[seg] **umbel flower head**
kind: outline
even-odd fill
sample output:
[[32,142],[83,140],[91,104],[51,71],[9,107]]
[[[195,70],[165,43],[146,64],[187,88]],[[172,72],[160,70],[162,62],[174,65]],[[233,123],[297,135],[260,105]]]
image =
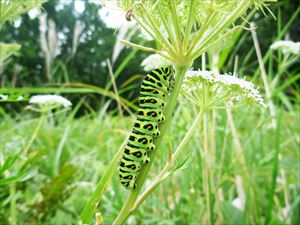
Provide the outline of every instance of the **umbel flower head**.
[[282,51],[283,54],[288,55],[295,55],[299,56],[300,54],[300,42],[286,41],[284,41],[280,40],[282,41],[277,41],[273,43],[270,47],[270,48],[274,50],[278,50]]
[[29,108],[35,110],[33,111],[45,112],[62,106],[65,108],[69,107],[73,104],[70,101],[63,97],[58,95],[34,95],[36,96],[32,96],[29,100],[29,103],[33,105]]
[[235,75],[225,74],[220,74],[215,72],[209,71],[188,71],[182,86],[182,95],[191,100],[191,101],[199,106],[207,108],[222,107],[256,104],[266,107],[263,101],[263,99],[258,90],[254,88],[254,85],[250,82],[239,78]]
[[189,65],[209,48],[222,40],[242,26],[233,25],[238,18],[243,17],[249,8],[254,7],[261,8],[266,7],[265,3],[268,0],[175,0],[124,0],[120,1],[112,1],[121,8],[126,11],[126,19],[135,20],[142,31],[152,37],[160,47],[157,49],[150,48],[124,41],[125,44],[158,54],[172,62],[176,66]]

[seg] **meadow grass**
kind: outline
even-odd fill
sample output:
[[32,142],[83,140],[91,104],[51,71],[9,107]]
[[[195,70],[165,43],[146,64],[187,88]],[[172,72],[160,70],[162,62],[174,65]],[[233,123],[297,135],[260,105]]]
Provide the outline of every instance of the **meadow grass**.
[[[297,183],[299,182],[297,170],[299,155],[298,149],[299,115],[294,111],[290,112],[283,110],[277,118],[278,128],[275,132],[272,131],[269,113],[265,110],[259,110],[250,108],[233,110],[231,121],[223,109],[207,115],[211,137],[204,137],[203,127],[198,129],[189,141],[179,161],[184,161],[188,157],[188,164],[160,185],[133,216],[129,217],[128,223],[135,224],[187,224],[212,222],[216,223],[245,224],[251,223],[258,224],[264,223],[268,215],[272,224],[280,223],[291,224],[296,223],[299,200]],[[18,221],[31,222],[32,217],[48,223],[75,223],[85,203],[94,190],[99,179],[110,162],[112,156],[121,145],[130,130],[125,128],[120,128],[120,121],[124,120],[126,127],[131,127],[133,120],[127,117],[121,118],[103,110],[92,116],[90,115],[74,119],[71,112],[53,117],[48,117],[26,157],[19,159],[18,164],[32,165],[28,177],[19,185],[15,194],[7,198],[14,198],[18,209],[15,213]],[[20,150],[30,138],[38,123],[38,119],[31,118],[25,119],[28,113],[22,112],[22,117],[14,118],[6,115],[1,123],[2,139],[2,146],[5,150],[4,154],[9,155],[12,150]],[[172,148],[176,147],[185,134],[195,115],[192,108],[185,105],[177,108],[169,134],[163,142],[162,147],[150,175],[157,173],[166,160],[169,143],[168,137],[172,140]],[[103,196],[99,209],[106,224],[110,224],[117,214],[128,192],[119,186],[116,173]],[[230,204],[238,196],[236,176],[242,178],[246,203],[244,212]],[[73,165],[74,173],[66,177],[61,184],[53,181],[67,165]],[[2,203],[1,212],[7,214],[11,204],[7,201]],[[234,137],[230,123],[233,123],[239,137]],[[288,205],[291,209],[288,217],[284,218],[284,211]],[[204,138],[210,148],[206,149],[198,143],[205,143]],[[52,190],[43,194],[42,190],[47,186]],[[241,149],[237,149],[235,141],[239,141]],[[41,208],[44,203],[47,207]]]

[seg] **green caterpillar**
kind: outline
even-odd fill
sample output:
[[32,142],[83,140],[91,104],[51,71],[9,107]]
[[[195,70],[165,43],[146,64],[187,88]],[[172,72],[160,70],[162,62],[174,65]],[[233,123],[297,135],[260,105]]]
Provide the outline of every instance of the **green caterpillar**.
[[152,139],[160,135],[159,124],[165,121],[165,118],[161,109],[165,106],[166,99],[172,88],[174,83],[174,76],[171,68],[159,68],[161,69],[154,70],[145,77],[141,85],[139,103],[139,108],[136,121],[135,122],[127,144],[124,150],[119,167],[119,176],[121,184],[128,189],[136,189],[136,178],[140,171],[143,164],[149,162],[148,151],[152,151],[155,147]]

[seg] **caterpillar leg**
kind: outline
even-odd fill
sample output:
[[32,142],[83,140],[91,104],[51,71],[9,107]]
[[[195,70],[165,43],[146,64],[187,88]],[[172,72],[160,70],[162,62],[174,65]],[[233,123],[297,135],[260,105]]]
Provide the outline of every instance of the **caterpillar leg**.
[[145,163],[149,163],[150,162],[150,158],[148,156],[145,161]]

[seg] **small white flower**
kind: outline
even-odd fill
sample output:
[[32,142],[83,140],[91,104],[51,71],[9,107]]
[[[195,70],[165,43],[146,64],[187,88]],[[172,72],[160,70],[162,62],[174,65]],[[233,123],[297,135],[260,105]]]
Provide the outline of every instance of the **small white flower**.
[[232,206],[233,205],[237,208],[243,211],[244,209],[244,204],[243,200],[239,197],[235,198],[232,202]]
[[32,20],[40,16],[42,13],[40,9],[41,8],[33,8],[35,9],[31,9],[28,13],[30,19]]
[[245,80],[245,78],[241,79],[234,75],[226,74],[219,74],[215,72],[211,71],[188,71],[183,86],[183,90],[189,93],[194,92],[200,88],[207,87],[214,98],[217,99],[219,95],[220,99],[226,97],[224,103],[232,105],[236,102],[240,102],[243,99],[251,103],[257,103],[265,108],[266,106],[263,101],[263,99],[259,92],[254,86],[251,82]]
[[25,98],[22,96],[18,96],[17,99],[19,101],[23,100]]
[[136,217],[134,215],[130,215],[132,216],[129,216],[127,223],[128,221],[128,224],[136,224]]
[[46,105],[53,106],[57,106],[61,105],[65,107],[69,107],[73,104],[70,101],[63,97],[58,95],[35,95],[37,96],[32,96],[29,101],[30,104],[35,104],[44,106]]
[[171,62],[169,61],[157,54],[152,54],[145,58],[141,64],[141,66],[143,66],[145,71],[151,71],[151,70],[163,67],[167,67],[171,65]]
[[8,95],[6,95],[0,94],[0,99],[3,100],[7,100],[8,99]]
[[98,12],[98,13],[101,18],[105,23],[108,28],[115,28],[117,29],[121,27],[122,26],[130,26],[135,24],[135,21],[130,21],[126,20],[126,14],[127,12],[122,8],[118,6],[118,1],[114,0],[106,1],[108,0],[104,1],[104,7],[101,8]]
[[286,41],[275,41],[270,47],[271,49],[276,50],[281,50],[283,54],[287,55],[292,54],[296,55],[300,55],[300,42]]

